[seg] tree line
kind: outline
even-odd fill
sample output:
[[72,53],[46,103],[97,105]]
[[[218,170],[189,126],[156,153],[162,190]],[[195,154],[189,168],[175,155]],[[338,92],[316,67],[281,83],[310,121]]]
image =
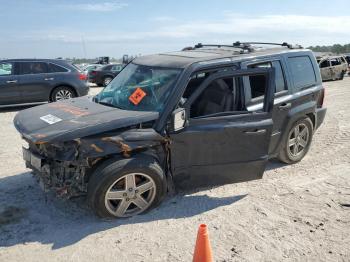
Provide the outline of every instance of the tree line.
[[345,53],[350,53],[350,44],[340,45],[342,44],[333,44],[335,45],[327,46],[322,46],[316,45],[318,46],[313,46],[307,47],[310,49],[315,52],[330,52],[338,54]]

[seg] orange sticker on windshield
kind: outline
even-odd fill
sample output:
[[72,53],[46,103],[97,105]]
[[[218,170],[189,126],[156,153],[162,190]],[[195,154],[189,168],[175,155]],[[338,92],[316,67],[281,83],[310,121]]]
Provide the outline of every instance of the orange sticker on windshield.
[[138,105],[146,95],[146,94],[142,89],[138,87],[129,97],[129,99],[134,105]]

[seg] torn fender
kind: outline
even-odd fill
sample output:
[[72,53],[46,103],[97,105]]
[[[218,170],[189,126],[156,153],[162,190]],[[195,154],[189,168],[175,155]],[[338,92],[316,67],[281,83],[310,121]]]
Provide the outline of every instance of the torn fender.
[[78,143],[79,145],[79,158],[94,158],[106,156],[108,155],[121,153],[125,157],[129,157],[133,152],[137,152],[145,150],[149,148],[153,148],[161,146],[169,142],[168,138],[162,136],[153,129],[149,128],[150,129],[135,129],[129,130],[117,135],[85,138],[79,139]]

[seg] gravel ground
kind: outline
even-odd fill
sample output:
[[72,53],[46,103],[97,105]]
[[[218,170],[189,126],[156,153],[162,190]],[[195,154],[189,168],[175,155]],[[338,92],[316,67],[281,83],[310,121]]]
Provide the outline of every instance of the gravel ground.
[[[350,261],[350,89],[350,78],[346,78],[342,81],[327,82],[325,103],[328,108],[326,120],[316,134],[310,151],[303,161],[295,165],[288,166],[275,162],[270,162],[262,180],[211,188],[196,192],[182,192],[166,200],[156,209],[146,214],[132,218],[112,221],[103,221],[95,217],[85,206],[84,200],[64,201],[44,194],[25,167],[21,158],[21,140],[12,123],[14,117],[19,108],[0,111],[0,261],[92,261],[96,259],[100,261],[191,261],[198,224],[207,223],[215,261]],[[98,88],[92,88],[92,92],[97,92]]]

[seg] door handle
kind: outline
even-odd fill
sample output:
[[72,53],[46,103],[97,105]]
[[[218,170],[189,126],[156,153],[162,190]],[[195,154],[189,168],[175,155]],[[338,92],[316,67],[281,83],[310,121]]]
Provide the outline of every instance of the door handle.
[[291,108],[291,103],[285,103],[281,104],[279,107],[278,105],[278,109],[282,110],[286,110]]
[[17,83],[17,80],[9,80],[7,81],[5,82],[7,83]]
[[248,131],[244,131],[245,134],[251,135],[255,135],[264,134],[266,133],[266,129],[255,129],[257,130]]
[[51,81],[55,79],[53,78],[46,78],[43,80],[47,81]]

